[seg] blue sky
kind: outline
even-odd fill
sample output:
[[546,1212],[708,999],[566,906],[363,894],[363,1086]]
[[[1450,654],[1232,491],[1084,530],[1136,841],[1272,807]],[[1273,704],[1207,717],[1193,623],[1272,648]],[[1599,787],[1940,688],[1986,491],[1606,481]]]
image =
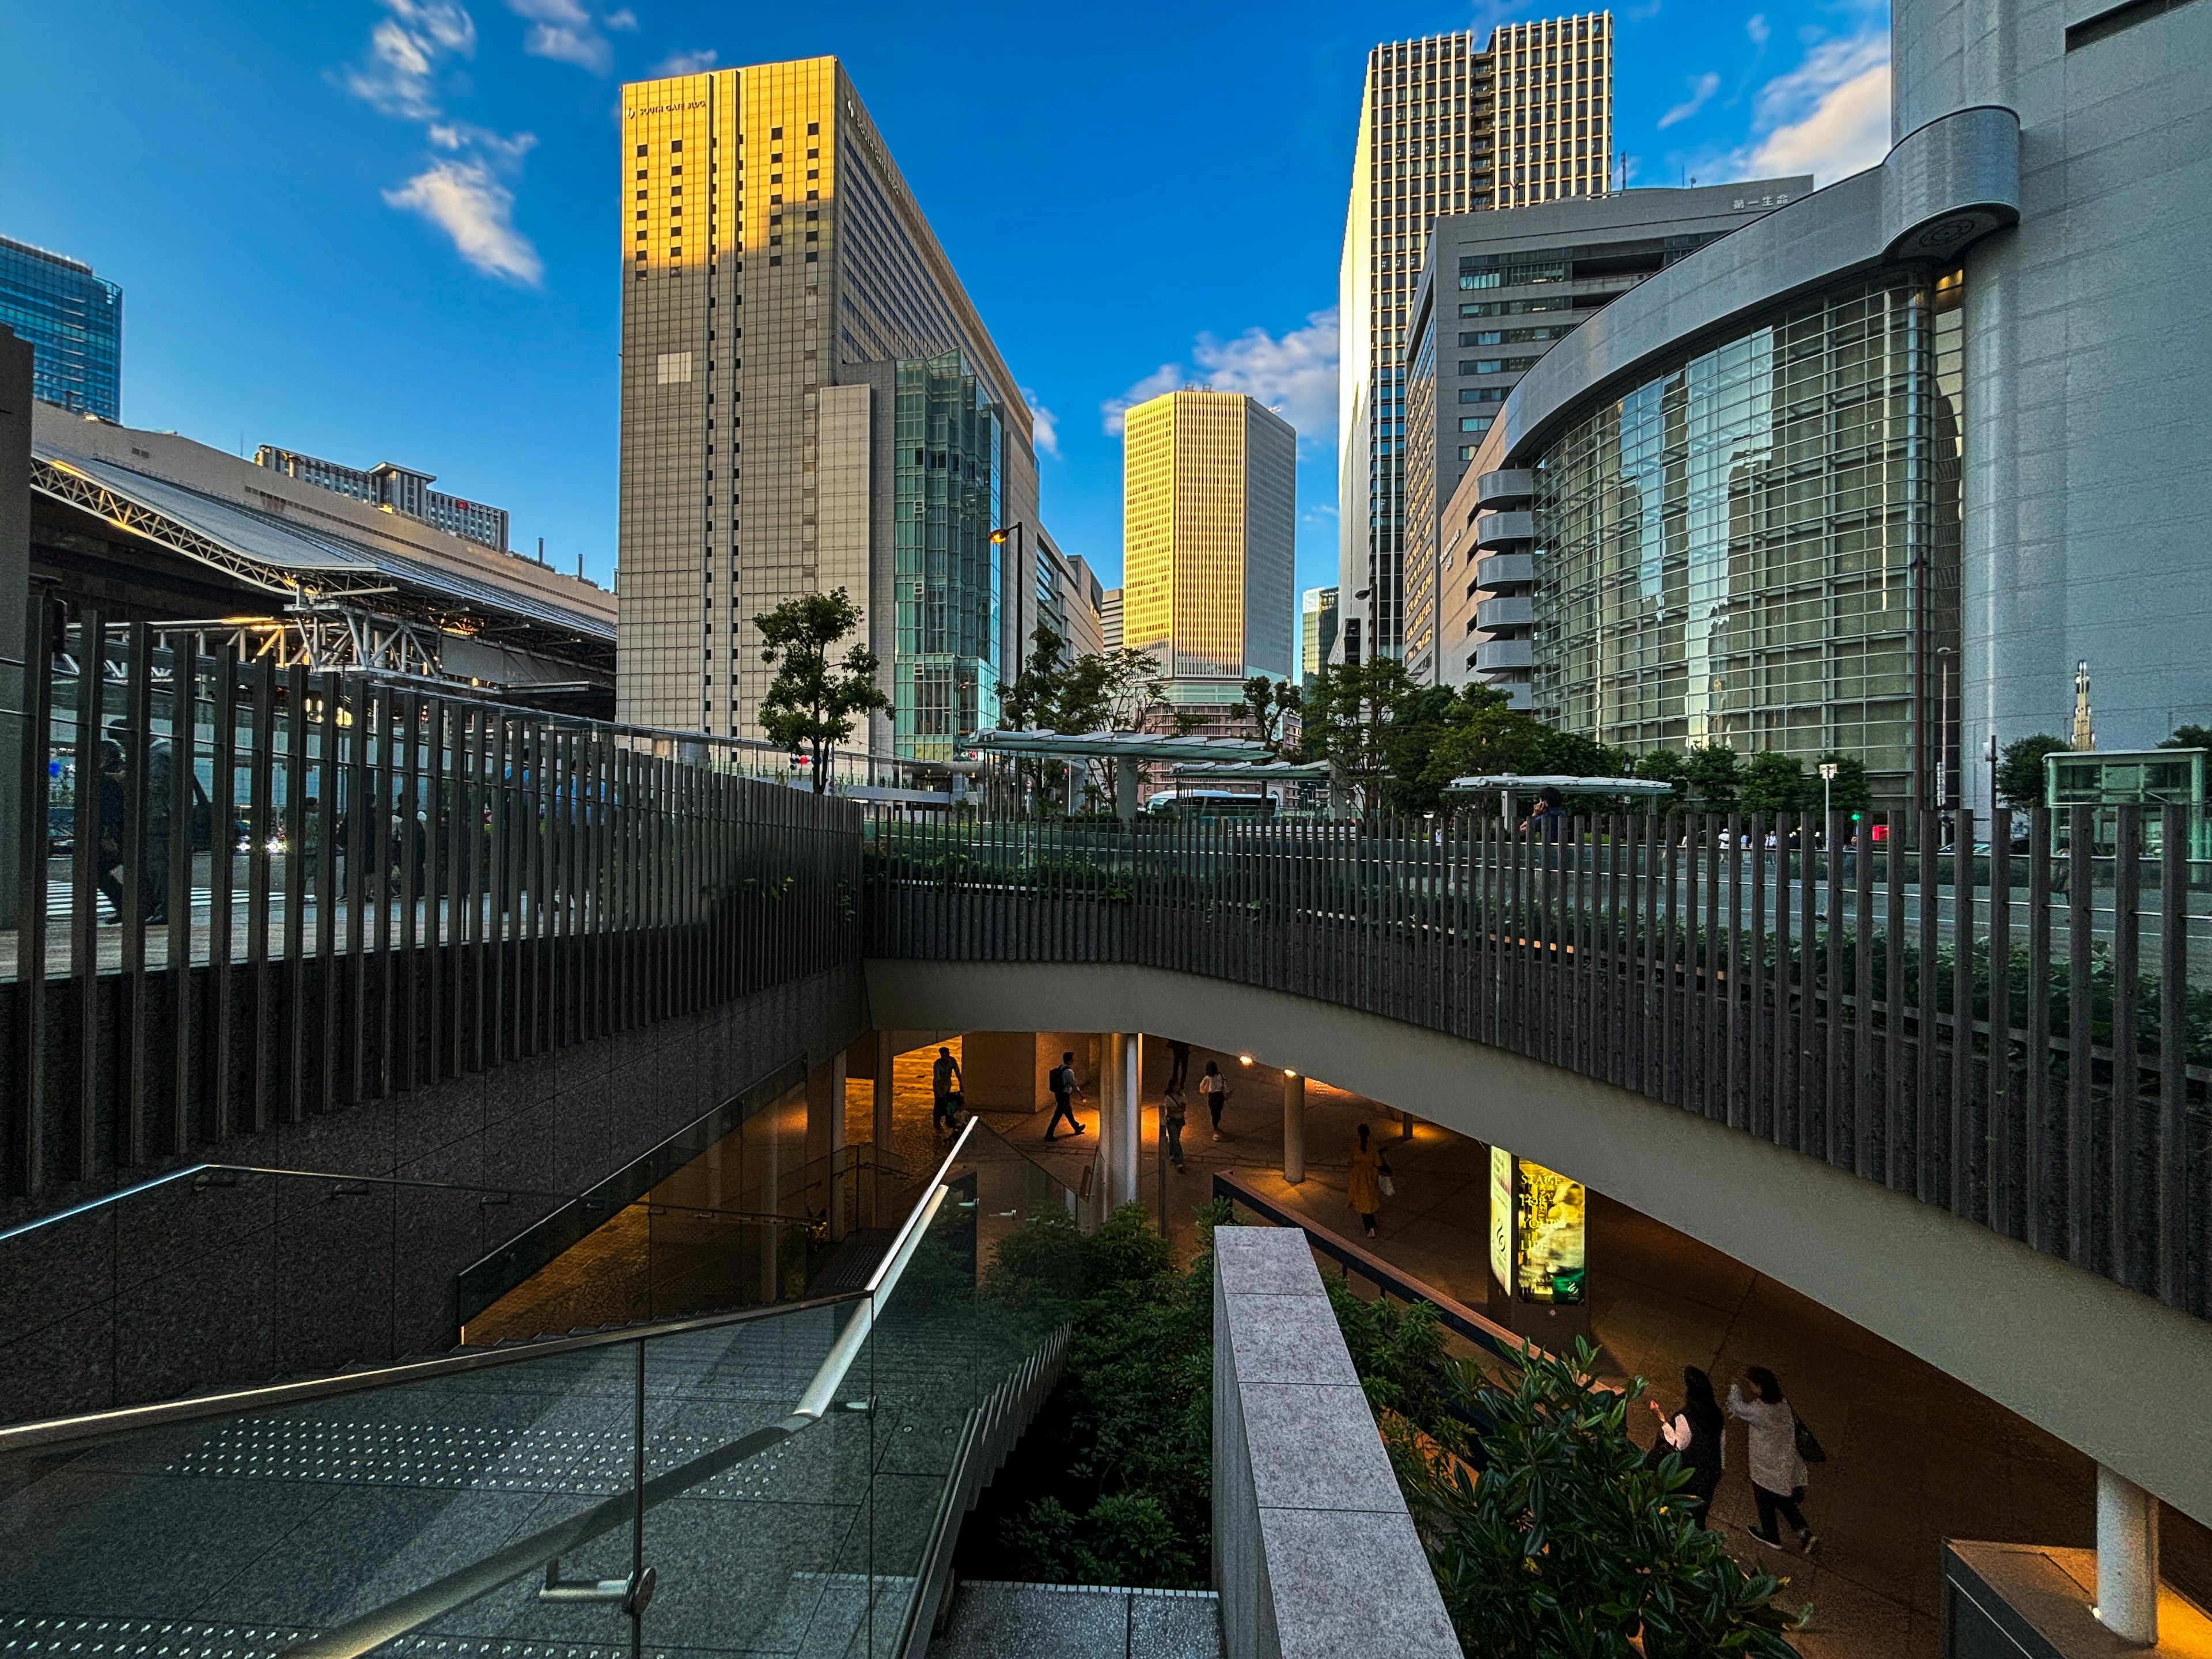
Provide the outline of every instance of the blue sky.
[[[510,508],[516,543],[605,580],[614,562],[620,189],[617,86],[683,57],[729,65],[828,52],[842,57],[1008,362],[1041,410],[1045,522],[1111,581],[1120,571],[1120,451],[1109,416],[1133,391],[1192,378],[1262,396],[1301,428],[1300,586],[1334,579],[1334,290],[1360,76],[1371,43],[1566,9],[1312,0],[1097,8],[693,4],[688,0],[238,0],[230,5],[130,0],[91,6],[0,0],[0,233],[82,258],[125,289],[125,419],[229,448],[269,441],[364,465],[386,458],[434,470],[448,489]],[[1616,12],[1616,146],[1632,155],[1634,184],[1813,170],[1826,182],[1878,159],[1887,132],[1887,10],[1861,0],[1644,0]]]

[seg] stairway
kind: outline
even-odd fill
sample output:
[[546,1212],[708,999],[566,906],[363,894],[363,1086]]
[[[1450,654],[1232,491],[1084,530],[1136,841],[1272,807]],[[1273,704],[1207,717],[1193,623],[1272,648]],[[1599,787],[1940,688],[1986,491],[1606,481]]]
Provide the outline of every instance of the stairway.
[[1224,1651],[1218,1596],[1212,1592],[974,1580],[959,1585],[942,1632],[929,1647],[929,1659],[1221,1659]]

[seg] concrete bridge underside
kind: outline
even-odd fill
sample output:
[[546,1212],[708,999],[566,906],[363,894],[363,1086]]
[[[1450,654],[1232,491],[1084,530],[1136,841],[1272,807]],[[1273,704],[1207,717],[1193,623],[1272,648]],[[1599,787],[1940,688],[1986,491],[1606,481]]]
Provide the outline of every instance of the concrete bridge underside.
[[1129,966],[869,960],[866,969],[872,1019],[879,1027],[957,1030],[1142,1031],[1255,1054],[1395,1105],[1451,1130],[1534,1158],[1713,1247],[1828,1306],[2042,1427],[2201,1522],[2212,1525],[2212,1325],[1876,1183],[1645,1097],[1516,1054],[1331,1004],[1212,978]]

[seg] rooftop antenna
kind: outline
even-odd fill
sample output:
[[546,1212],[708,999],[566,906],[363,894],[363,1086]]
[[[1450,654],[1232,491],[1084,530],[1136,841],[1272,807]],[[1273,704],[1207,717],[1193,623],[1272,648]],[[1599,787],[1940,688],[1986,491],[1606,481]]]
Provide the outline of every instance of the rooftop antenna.
[[542,565],[545,564],[544,539],[541,535],[538,539],[538,562]]

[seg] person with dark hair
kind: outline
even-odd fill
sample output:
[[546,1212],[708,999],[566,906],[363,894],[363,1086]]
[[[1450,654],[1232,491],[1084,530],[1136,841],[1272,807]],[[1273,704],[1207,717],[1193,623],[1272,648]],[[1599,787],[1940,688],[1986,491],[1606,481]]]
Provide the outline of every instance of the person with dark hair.
[[[1819,1542],[1799,1507],[1808,1479],[1806,1463],[1797,1447],[1798,1425],[1794,1408],[1790,1405],[1773,1371],[1761,1366],[1748,1367],[1740,1384],[1732,1384],[1726,1413],[1747,1423],[1749,1471],[1759,1519],[1750,1534],[1756,1541],[1769,1547],[1781,1547],[1777,1518],[1790,1522],[1804,1553],[1812,1554]],[[1749,1385],[1753,1397],[1744,1398],[1742,1384]]]
[[1221,1119],[1230,1090],[1227,1080],[1220,1073],[1218,1062],[1209,1060],[1200,1082],[1199,1088],[1208,1110],[1213,1139],[1218,1140],[1221,1137]]
[[1187,1105],[1178,1088],[1170,1085],[1163,1094],[1160,1109],[1160,1116],[1165,1154],[1179,1172],[1185,1167],[1181,1136],[1187,1119]]
[[1524,831],[1534,831],[1538,839],[1556,840],[1560,835],[1565,823],[1564,798],[1557,787],[1547,785],[1540,789],[1528,817],[1519,827]]
[[93,793],[97,854],[94,861],[98,892],[107,899],[112,913],[111,921],[119,923],[123,916],[125,891],[120,877],[125,809],[124,789],[124,751],[113,738],[102,738],[98,747],[96,763],[89,781]]
[[1723,1469],[1724,1419],[1709,1375],[1701,1368],[1688,1366],[1683,1370],[1684,1399],[1682,1408],[1671,1418],[1656,1400],[1649,1403],[1660,1421],[1661,1439],[1654,1450],[1661,1458],[1672,1450],[1692,1477],[1686,1492],[1698,1500],[1703,1513],[1708,1515]]
[[1384,1193],[1382,1183],[1392,1173],[1378,1150],[1370,1147],[1370,1127],[1364,1123],[1358,1126],[1356,1145],[1351,1154],[1347,1195],[1348,1206],[1359,1214],[1368,1237],[1376,1237],[1377,1217]]
[[144,820],[139,870],[143,906],[143,922],[149,927],[166,923],[167,912],[174,764],[173,746],[165,737],[142,744],[140,732],[120,720],[108,726],[108,739],[115,744],[127,769],[135,750],[144,769]]
[[1075,1055],[1071,1051],[1063,1053],[1060,1064],[1050,1072],[1048,1081],[1056,1106],[1044,1137],[1047,1141],[1054,1140],[1059,1122],[1064,1115],[1070,1125],[1072,1133],[1081,1134],[1085,1127],[1075,1116],[1072,1103],[1079,1091],[1073,1063]]
[[933,1128],[951,1129],[956,1116],[958,1103],[963,1103],[963,1083],[958,1061],[948,1047],[941,1046],[932,1068]]

